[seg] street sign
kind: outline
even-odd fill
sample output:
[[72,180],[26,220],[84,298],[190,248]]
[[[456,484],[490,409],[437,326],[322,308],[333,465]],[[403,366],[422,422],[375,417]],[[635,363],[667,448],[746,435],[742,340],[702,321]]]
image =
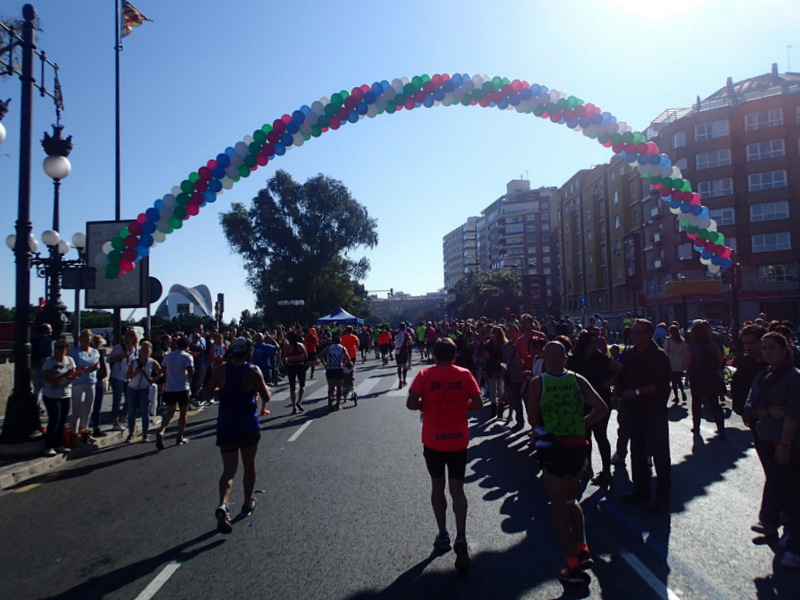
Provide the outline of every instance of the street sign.
[[578,302],[578,306],[583,307],[587,306],[588,301],[587,300],[586,296],[579,296],[577,302]]

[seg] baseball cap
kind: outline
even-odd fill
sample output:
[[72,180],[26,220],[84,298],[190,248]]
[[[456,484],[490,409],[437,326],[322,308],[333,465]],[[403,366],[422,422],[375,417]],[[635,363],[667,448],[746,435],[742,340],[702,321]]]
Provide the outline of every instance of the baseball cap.
[[243,355],[247,352],[250,347],[250,343],[248,339],[244,337],[237,337],[231,347],[231,353],[237,355]]

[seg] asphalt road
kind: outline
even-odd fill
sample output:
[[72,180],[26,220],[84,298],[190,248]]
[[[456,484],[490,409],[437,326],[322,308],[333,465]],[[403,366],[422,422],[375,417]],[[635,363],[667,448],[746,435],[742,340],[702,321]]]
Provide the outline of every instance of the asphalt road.
[[[271,416],[265,417],[258,457],[258,510],[250,517],[236,520],[231,536],[217,534],[214,517],[221,464],[214,442],[215,407],[190,417],[187,445],[176,447],[172,428],[160,453],[152,442],[113,447],[68,464],[61,470],[0,496],[3,526],[0,541],[0,599],[52,598],[187,599],[209,598],[342,599],[513,598],[704,599],[800,599],[800,574],[783,569],[770,546],[753,544],[749,526],[756,518],[763,476],[747,432],[736,415],[728,421],[728,442],[714,440],[712,422],[703,422],[704,443],[693,441],[685,408],[672,409],[671,437],[674,487],[671,512],[655,514],[622,503],[619,496],[631,490],[626,470],[617,468],[610,492],[589,485],[583,496],[588,538],[596,563],[588,586],[564,587],[555,576],[562,563],[538,469],[525,434],[513,433],[504,422],[488,420],[488,408],[472,420],[466,492],[469,500],[468,535],[474,564],[466,577],[455,572],[453,552],[441,556],[432,553],[435,524],[429,502],[429,482],[421,452],[419,415],[405,409],[406,390],[398,390],[394,370],[372,359],[357,372],[358,407],[348,402],[342,411],[328,414],[321,370],[309,383],[305,413],[292,416],[285,384],[275,388]],[[243,502],[239,472],[230,504],[234,513]]]

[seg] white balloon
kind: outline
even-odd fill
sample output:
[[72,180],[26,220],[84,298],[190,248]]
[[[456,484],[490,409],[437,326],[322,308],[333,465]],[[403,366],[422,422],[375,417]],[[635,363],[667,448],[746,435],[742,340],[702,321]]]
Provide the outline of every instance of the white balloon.
[[[236,168],[237,168],[244,163],[244,159],[242,155],[236,154],[233,155],[235,156],[230,157],[230,163],[229,170],[231,167]],[[238,169],[237,172],[238,174]]]
[[104,269],[109,262],[108,258],[107,253],[99,252],[94,257],[94,263],[97,268]]
[[307,127],[310,133],[311,126],[318,123],[318,114],[312,111],[307,115],[304,123],[300,127],[301,132],[305,126]]
[[175,210],[171,207],[164,207],[159,210],[160,221],[165,221],[169,219],[172,215],[174,211]]
[[254,140],[255,139],[251,136],[253,135],[247,135],[243,138],[243,142],[247,145],[251,144]]
[[387,98],[383,97],[379,97],[376,101],[374,105],[375,106],[377,111],[382,111],[386,109],[387,103],[388,102]]
[[382,97],[386,100],[393,100],[396,96],[397,92],[394,87],[391,86],[385,89]]
[[111,241],[107,241],[102,244],[101,249],[102,252],[107,255],[109,253],[113,250],[113,245],[112,247]]
[[[226,176],[221,181],[223,189],[228,190],[232,188],[234,183],[232,179]],[[238,176],[238,171],[237,174]]]
[[302,146],[305,140],[302,134],[298,132],[292,135],[293,142],[293,146]]
[[378,103],[377,101],[374,103],[369,105],[368,108],[367,115],[369,118],[373,118],[377,116],[379,110],[377,105]]
[[670,170],[671,174],[670,176],[673,178],[682,178],[682,174],[680,168],[676,166],[673,165]]
[[[312,131],[311,124],[307,123],[303,123],[299,128],[299,132],[301,136],[306,137],[312,136],[311,135]],[[316,118],[315,121],[316,123]]]
[[717,231],[717,222],[713,219],[709,219],[709,225],[705,228],[709,231]]
[[475,87],[475,88],[479,88],[483,86],[484,81],[483,77],[480,75],[475,75],[472,77],[472,81]]
[[669,211],[674,215],[676,215],[680,213],[681,212],[680,208],[675,208],[669,207]]
[[171,189],[171,194],[175,196],[179,195],[179,194],[183,192],[179,186],[173,186]]
[[166,233],[157,229],[153,232],[152,236],[155,241],[159,243],[165,242],[166,238]]
[[156,224],[157,231],[163,234],[165,234],[170,231],[171,225],[167,219],[162,219],[164,220],[159,220]]
[[235,150],[237,154],[243,157],[247,155],[249,151],[248,145],[243,142],[238,142],[235,146]]
[[718,265],[717,265],[712,264],[708,265],[708,271],[713,274],[717,274],[721,269],[722,268]]
[[455,89],[453,92],[453,99],[454,103],[459,103],[464,97],[468,92],[463,87],[461,88]]
[[232,165],[226,169],[226,178],[233,180],[239,177],[239,173],[238,168]]
[[166,207],[173,208],[177,206],[177,202],[176,195],[170,194],[168,194],[164,196],[163,200]]
[[391,83],[391,87],[398,93],[402,92],[404,84],[402,80],[398,78],[394,78]]
[[476,86],[472,80],[470,79],[464,81],[460,89],[463,90],[463,94],[469,94],[473,92]]
[[[320,101],[316,101],[312,103],[311,108],[311,112],[318,116],[323,114],[324,110],[324,104]],[[307,118],[308,120],[308,116],[307,114]]]

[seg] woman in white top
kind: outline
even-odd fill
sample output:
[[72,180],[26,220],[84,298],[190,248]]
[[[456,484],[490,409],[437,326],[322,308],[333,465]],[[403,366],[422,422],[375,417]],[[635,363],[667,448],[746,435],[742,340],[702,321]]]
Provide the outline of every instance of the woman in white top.
[[668,335],[665,341],[664,348],[670,360],[671,366],[671,384],[674,394],[673,403],[678,404],[679,400],[678,390],[680,390],[684,404],[687,400],[686,394],[684,389],[683,380],[687,366],[688,352],[688,348],[687,344],[681,335],[677,325],[671,325],[668,330]]
[[128,436],[126,440],[129,443],[133,441],[137,412],[141,410],[143,441],[146,441],[150,422],[149,395],[151,384],[160,376],[161,368],[157,361],[151,358],[152,344],[145,340],[139,346],[138,358],[133,359],[129,363],[126,375],[128,382],[126,396],[128,412]]
[[59,452],[70,452],[64,445],[64,432],[70,408],[72,381],[78,376],[73,359],[67,355],[68,344],[63,338],[56,341],[54,348],[54,355],[46,359],[42,365],[44,385],[42,389],[44,402],[48,415],[48,423],[45,439],[46,443],[45,456],[54,456]]

